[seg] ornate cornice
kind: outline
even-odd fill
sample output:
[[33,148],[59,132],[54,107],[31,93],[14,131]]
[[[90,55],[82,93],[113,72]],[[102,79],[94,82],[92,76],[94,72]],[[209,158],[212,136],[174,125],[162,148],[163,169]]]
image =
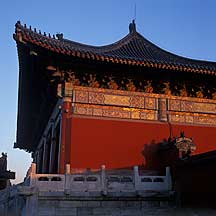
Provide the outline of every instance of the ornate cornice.
[[74,86],[69,83],[65,83],[64,87],[59,85],[59,96],[62,96],[62,90],[64,95],[63,97],[70,98],[73,104],[73,107],[71,111],[71,115],[80,115],[100,117],[107,117],[121,119],[151,120],[155,121],[185,124],[200,125],[216,126],[216,100],[195,98],[171,96],[160,94],[134,92],[117,90],[112,90],[96,88]]

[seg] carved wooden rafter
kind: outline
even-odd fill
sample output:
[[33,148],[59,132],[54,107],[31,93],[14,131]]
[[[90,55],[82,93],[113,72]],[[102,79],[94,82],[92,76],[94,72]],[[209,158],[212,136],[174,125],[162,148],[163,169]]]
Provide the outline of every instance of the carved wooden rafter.
[[[198,86],[196,91],[194,87],[188,87],[185,83],[181,84],[177,84],[166,81],[163,82],[163,88],[158,90],[155,86],[156,84],[151,80],[143,80],[138,83],[134,80],[130,78],[125,78],[119,79],[111,75],[106,81],[104,77],[100,77],[94,73],[80,75],[71,70],[61,71],[57,69],[57,70],[52,73],[50,80],[51,83],[58,83],[69,82],[76,86],[85,86],[97,88],[106,88],[116,90],[121,90],[134,91],[150,93],[165,94],[169,96],[174,95],[176,96],[189,97],[205,98],[216,99],[216,93],[214,89],[205,89]],[[171,85],[173,86],[171,89]]]

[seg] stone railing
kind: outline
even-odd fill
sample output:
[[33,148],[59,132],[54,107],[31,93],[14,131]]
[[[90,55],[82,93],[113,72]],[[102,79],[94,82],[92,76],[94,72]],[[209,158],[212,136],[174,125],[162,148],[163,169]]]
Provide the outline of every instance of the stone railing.
[[73,104],[72,114],[79,115],[84,115],[98,117],[104,117],[124,119],[150,120],[159,121],[167,121],[175,123],[206,125],[216,126],[216,100],[209,99],[185,97],[175,96],[171,96],[160,94],[147,93],[105,89],[85,87],[73,86],[69,83],[66,83],[64,90],[64,97],[68,98]]
[[0,215],[40,216],[45,215],[73,215],[77,216],[86,215],[108,215],[113,215],[122,211],[121,215],[141,215],[142,210],[148,208],[148,206],[164,206],[172,197],[172,186],[171,181],[170,170],[167,166],[165,176],[151,176],[149,171],[142,175],[137,166],[132,170],[105,170],[105,166],[102,166],[100,170],[90,170],[80,171],[75,173],[70,169],[70,165],[66,165],[66,170],[65,174],[36,174],[36,164],[32,163],[31,167],[28,171],[24,183],[10,187],[0,191]]
[[67,193],[76,192],[99,192],[105,195],[110,192],[149,192],[167,192],[171,191],[172,187],[170,172],[170,168],[168,166],[166,169],[166,176],[162,176],[140,175],[138,168],[136,165],[133,170],[128,170],[126,174],[113,171],[111,173],[105,170],[105,166],[102,166],[100,172],[90,172],[90,171],[82,173],[70,173],[70,165],[67,165],[65,174],[36,174],[36,165],[34,162],[31,166],[31,171],[24,181],[25,186],[37,187],[39,191],[63,191]]

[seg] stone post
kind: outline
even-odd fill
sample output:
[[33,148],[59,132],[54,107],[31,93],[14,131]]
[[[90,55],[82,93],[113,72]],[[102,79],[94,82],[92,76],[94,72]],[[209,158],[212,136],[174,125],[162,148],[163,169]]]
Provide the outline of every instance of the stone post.
[[30,172],[30,186],[34,186],[36,183],[36,163],[32,163],[31,165]]
[[70,174],[70,164],[66,164],[65,170],[65,174]]
[[45,136],[43,139],[43,155],[42,159],[43,157],[42,161],[43,159],[42,166],[42,173],[45,173],[46,171],[46,165],[47,155],[46,157],[47,153],[47,149],[46,138]]
[[70,194],[70,180],[71,174],[70,176],[71,171],[70,168],[70,164],[66,164],[65,169],[65,181],[64,192],[66,195]]
[[54,121],[55,120],[51,119],[52,122],[50,127],[51,129],[51,139],[50,152],[49,159],[50,157],[49,162],[49,173],[53,173],[54,160],[55,158],[54,159],[56,145],[55,130],[55,126]]
[[32,163],[31,166],[31,174],[34,175],[36,174],[36,163]]
[[138,166],[134,166],[134,183],[135,191],[138,191],[139,187],[139,173]]
[[171,176],[170,167],[166,167],[166,178],[167,186],[167,190],[170,190],[168,191],[172,190],[172,181]]
[[101,192],[104,196],[105,195],[107,194],[106,181],[106,180],[105,165],[102,165],[101,168]]

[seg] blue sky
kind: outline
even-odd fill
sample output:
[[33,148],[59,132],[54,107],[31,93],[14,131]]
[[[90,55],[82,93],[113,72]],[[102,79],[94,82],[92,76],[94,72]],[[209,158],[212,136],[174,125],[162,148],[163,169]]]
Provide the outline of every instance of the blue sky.
[[18,72],[18,61],[16,45],[12,37],[14,30],[14,26],[17,20],[37,28],[48,33],[55,34],[59,32],[64,33],[64,37],[73,40],[94,45],[103,45],[108,44],[120,39],[128,33],[128,24],[134,17],[134,8],[136,3],[136,18],[137,30],[152,42],[167,50],[186,57],[216,61],[216,27],[215,23],[216,17],[216,0],[112,0],[107,1],[97,0],[63,0],[59,1],[53,0],[39,0],[35,1],[27,0],[8,0],[1,2],[0,15],[0,71],[1,75],[0,82],[0,97],[1,101],[0,112],[0,152],[8,152],[8,157],[9,169],[16,171],[17,178],[17,182],[21,181],[26,172],[31,160],[29,154],[22,151],[13,149],[13,144],[16,139],[17,96]]

